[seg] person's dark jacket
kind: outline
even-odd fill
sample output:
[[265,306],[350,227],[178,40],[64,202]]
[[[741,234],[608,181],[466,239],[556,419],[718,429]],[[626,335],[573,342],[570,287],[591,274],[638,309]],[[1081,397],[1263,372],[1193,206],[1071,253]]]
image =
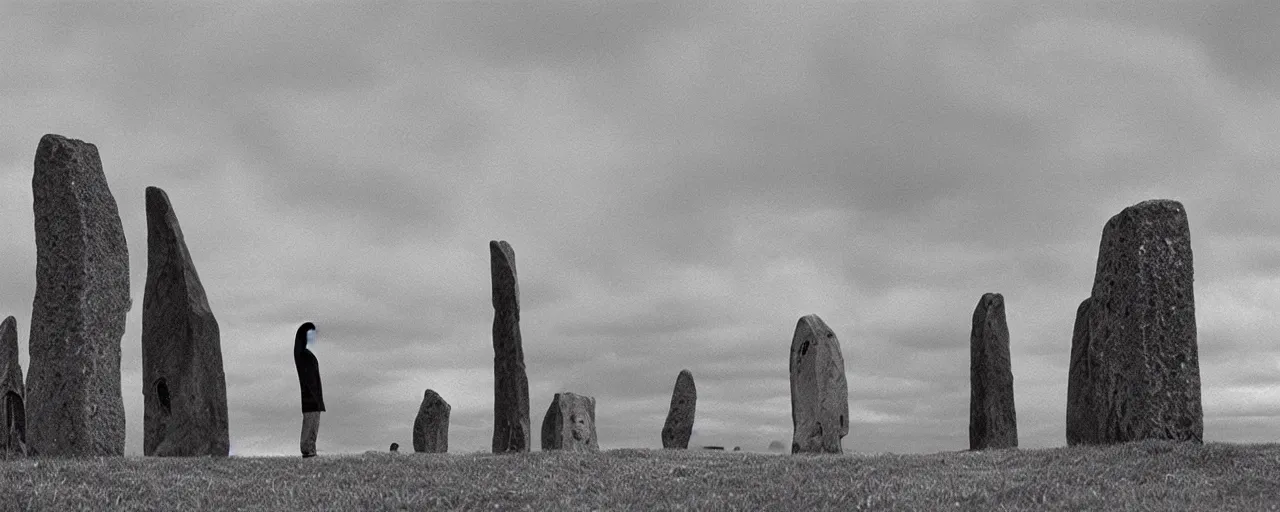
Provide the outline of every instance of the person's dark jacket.
[[295,365],[297,369],[301,393],[301,407],[303,413],[325,411],[320,374],[317,360],[313,353],[306,348],[306,333],[316,327],[310,322],[300,325],[295,337],[294,355]]

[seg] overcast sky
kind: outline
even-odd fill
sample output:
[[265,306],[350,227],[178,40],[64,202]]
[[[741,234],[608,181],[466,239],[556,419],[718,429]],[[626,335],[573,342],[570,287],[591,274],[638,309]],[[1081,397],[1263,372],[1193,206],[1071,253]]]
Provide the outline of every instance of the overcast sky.
[[1169,197],[1186,205],[1192,234],[1205,441],[1275,442],[1280,410],[1280,64],[1280,7],[1273,2],[884,2],[831,3],[432,3],[308,2],[0,3],[0,314],[17,317],[24,372],[36,268],[31,187],[36,143],[48,132],[96,144],[129,241],[132,304],[122,344],[128,454],[142,453],[141,315],[147,262],[144,188],[167,190],[221,331],[234,455],[297,455],[301,415],[291,339],[301,322],[316,322],[326,404],[317,444],[322,454],[410,446],[412,423],[425,389],[435,389],[452,405],[451,452],[489,451],[493,417],[489,240],[507,240],[516,251],[534,439],[555,391],[595,396],[600,447],[657,448],[677,372],[691,369],[699,392],[693,443],[760,449],[791,436],[787,353],[798,318],[817,313],[840,339],[848,377],[851,424],[843,449],[854,452],[933,452],[968,448],[970,318],[983,292],[1005,295],[1021,447],[1064,446],[1067,371],[1075,308],[1090,292],[1102,227],[1110,216],[1142,200]]

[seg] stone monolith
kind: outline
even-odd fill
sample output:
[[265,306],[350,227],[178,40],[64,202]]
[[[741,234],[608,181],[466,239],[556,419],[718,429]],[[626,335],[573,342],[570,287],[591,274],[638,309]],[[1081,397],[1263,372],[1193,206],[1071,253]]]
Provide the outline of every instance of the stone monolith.
[[1170,200],[1151,200],[1134,205],[1113,216],[1104,227],[1091,296],[1078,309],[1073,339],[1068,381],[1067,434],[1068,444],[1108,444],[1148,439],[1203,442],[1203,423],[1193,287],[1193,263],[1187,215],[1182,203]]
[[970,450],[993,448],[1012,448],[1018,445],[1009,344],[1009,334],[1006,321],[1003,295],[996,293],[987,293],[982,296],[973,314],[971,334],[971,391],[969,427]]
[[229,452],[228,414],[225,379],[220,342],[220,330],[193,262],[177,218],[167,194],[159,187],[147,187],[145,191],[148,261],[142,316],[142,353],[144,410],[143,451],[146,456],[227,456]]
[[848,433],[848,392],[843,359],[838,339],[829,327],[816,315],[807,315],[798,321],[790,349],[790,378],[793,430],[792,453],[842,453],[841,439]]
[[429,388],[425,393],[414,422],[412,437],[414,452],[439,453],[447,453],[451,407],[439,394]]
[[556,393],[543,421],[541,431],[541,450],[599,451],[595,425],[595,398],[567,392]]
[[121,344],[127,313],[131,308],[128,250],[119,213],[103,172],[98,150],[95,145],[49,133],[41,139],[36,153],[32,183],[37,265],[36,284],[29,338],[30,364],[26,390],[28,449],[40,456],[123,456],[125,437],[125,418],[121,390]]
[[24,383],[22,370],[19,360],[19,351],[15,317],[9,316],[0,323],[0,429],[0,450],[4,457],[26,454],[26,419],[24,401]]
[[663,447],[667,449],[687,449],[691,437],[693,425],[695,418],[697,394],[693,378],[690,370],[684,369],[678,375],[673,391],[668,414],[661,435]]
[[530,451],[531,443],[528,385],[519,326],[520,315],[519,294],[514,251],[506,241],[491,241],[489,245],[491,257],[492,300],[495,312],[492,330],[493,337],[495,378],[494,429],[491,450],[495,453]]

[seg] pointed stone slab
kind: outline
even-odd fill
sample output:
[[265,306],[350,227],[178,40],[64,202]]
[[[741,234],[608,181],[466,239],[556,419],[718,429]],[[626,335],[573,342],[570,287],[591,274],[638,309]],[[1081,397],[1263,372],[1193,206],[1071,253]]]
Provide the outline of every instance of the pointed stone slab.
[[177,218],[167,194],[159,187],[146,187],[145,192],[148,239],[148,267],[143,302],[142,347],[144,410],[144,454],[148,456],[227,456],[229,452],[227,398],[218,324],[212,312]]
[[492,300],[495,312],[492,330],[493,337],[495,378],[494,429],[492,444],[492,453],[527,452],[531,447],[531,438],[528,385],[519,326],[519,294],[514,251],[506,241],[491,241],[489,245],[491,257]]
[[1015,448],[1018,444],[1008,332],[1003,295],[996,293],[987,293],[982,296],[976,308],[972,319],[971,340],[971,396],[969,434],[971,451],[991,448]]
[[848,433],[848,393],[843,360],[838,339],[829,327],[816,315],[807,315],[798,321],[790,349],[790,376],[793,428],[792,453],[842,453],[841,439]]
[[425,393],[414,421],[412,443],[415,452],[436,453],[447,453],[451,406],[435,391],[428,389]]
[[5,457],[26,454],[26,425],[23,372],[19,360],[19,352],[16,319],[10,315],[0,325],[0,452]]
[[684,369],[678,375],[673,391],[668,415],[661,436],[663,447],[667,449],[687,449],[691,436],[695,417],[697,396],[696,389],[690,370]]
[[1078,311],[1069,375],[1067,432],[1069,444],[1108,444],[1150,439],[1203,442],[1203,423],[1193,287],[1193,262],[1186,209],[1177,201],[1152,199],[1127,208],[1109,220],[1103,231],[1091,297]]
[[29,341],[30,361],[26,398],[29,450],[40,456],[123,456],[125,437],[125,417],[121,391],[121,344],[127,312],[131,309],[128,250],[116,202],[108,186],[95,145],[49,133],[41,139],[35,156],[32,186],[37,261],[36,286]]
[[541,450],[593,451],[599,451],[595,425],[595,398],[567,392],[556,393],[542,423],[541,436]]

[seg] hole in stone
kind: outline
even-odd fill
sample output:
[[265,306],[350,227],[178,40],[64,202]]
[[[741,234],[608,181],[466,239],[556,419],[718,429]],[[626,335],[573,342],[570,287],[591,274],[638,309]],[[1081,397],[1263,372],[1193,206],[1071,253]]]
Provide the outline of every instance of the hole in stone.
[[171,402],[169,390],[166,380],[167,379],[161,378],[156,380],[155,388],[155,392],[158,402],[161,414],[166,415],[170,414],[171,410]]
[[805,341],[802,345],[800,349],[800,355],[804,356],[807,352],[808,347],[809,349],[809,342]]

